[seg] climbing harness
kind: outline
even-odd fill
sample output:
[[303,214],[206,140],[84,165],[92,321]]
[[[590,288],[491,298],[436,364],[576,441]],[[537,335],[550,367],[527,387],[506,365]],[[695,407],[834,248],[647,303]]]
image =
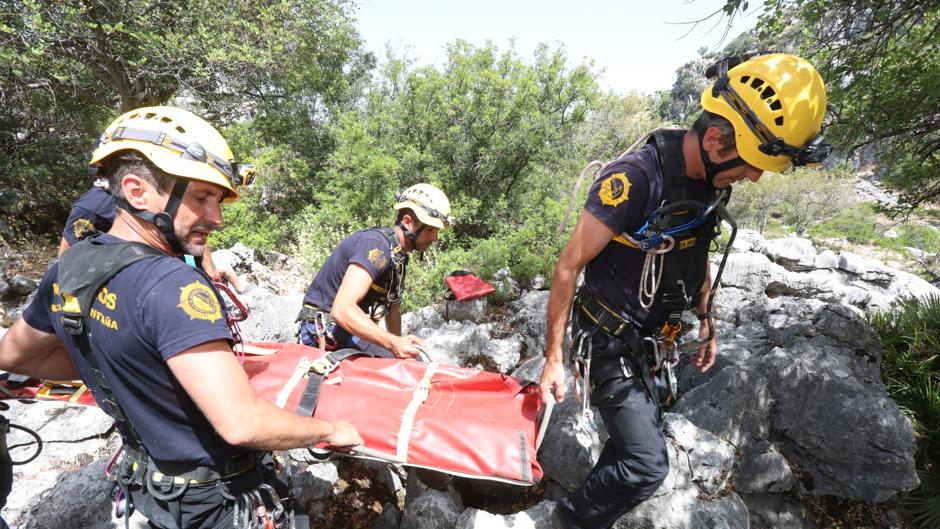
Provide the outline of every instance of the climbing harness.
[[235,503],[235,508],[233,516],[233,528],[238,529],[286,529],[294,526],[290,515],[273,486],[264,483],[252,490],[237,494],[222,493],[223,497]]
[[372,303],[369,309],[369,315],[376,322],[386,315],[391,306],[402,301],[408,258],[408,254],[404,252],[398,241],[397,235],[392,228],[384,228],[379,231],[385,236],[390,246],[391,258],[391,263],[389,271],[389,278],[384,288],[373,284],[372,290],[385,295]]
[[[620,234],[619,239],[645,254],[637,291],[640,305],[649,310],[658,299],[671,310],[661,328],[644,337],[631,321],[581,289],[572,308],[586,316],[597,325],[593,332],[601,330],[623,341],[626,348],[640,368],[640,374],[651,396],[660,405],[660,411],[677,396],[675,369],[681,354],[708,343],[714,338],[713,302],[729,252],[737,233],[737,224],[724,207],[730,197],[730,189],[716,190],[710,186],[696,192],[695,199],[710,188],[711,196],[705,201],[689,198],[687,187],[690,181],[685,175],[685,167],[681,149],[685,131],[664,129],[657,129],[639,140],[616,159],[603,164],[592,160],[583,171],[596,168],[595,179],[626,154],[636,151],[649,143],[655,143],[663,176],[663,201],[637,230]],[[705,276],[706,257],[703,264],[694,263],[681,275],[670,274],[669,290],[661,293],[665,271],[675,259],[680,240],[686,237],[694,244],[708,244],[699,240],[713,241],[720,220],[731,225],[731,234],[712,284],[704,318],[708,323],[708,337],[681,342],[679,338],[682,330],[681,316],[697,299],[696,285],[687,280]],[[590,336],[580,332],[573,338],[572,359],[579,374],[583,377],[578,390],[583,402],[588,401],[590,365]],[[620,358],[625,377],[630,370],[625,360]],[[586,415],[582,409],[581,422]]]
[[[289,508],[270,484],[265,483],[260,475],[250,477],[249,472],[259,472],[265,456],[251,451],[235,457],[216,467],[196,466],[185,472],[176,472],[172,475],[164,474],[144,450],[124,444],[113,453],[105,468],[105,476],[113,482],[114,512],[117,518],[126,516],[125,525],[129,524],[129,517],[135,510],[130,498],[130,487],[145,488],[149,495],[160,502],[165,502],[170,515],[179,527],[181,512],[178,502],[191,486],[218,483],[222,497],[233,504],[235,519],[233,525],[234,529],[267,528],[289,529],[292,525]],[[225,483],[243,478],[254,479],[260,483],[237,495],[227,492]],[[253,511],[251,517],[245,514],[246,498],[257,499],[250,504]]]
[[[335,322],[328,311],[312,305],[304,303],[295,321],[314,325],[315,335],[317,339],[317,344],[320,349],[327,351],[336,350],[339,346],[339,342],[335,335],[337,326]],[[301,343],[301,331],[298,327],[297,338],[297,343]]]
[[[646,253],[640,281],[639,294],[641,306],[648,309],[652,307],[656,294],[660,287],[665,256],[675,248],[675,238],[707,223],[718,206],[726,203],[729,197],[727,190],[719,190],[709,204],[704,205],[700,202],[688,200],[664,205],[654,211],[643,225],[632,236],[626,233],[621,235],[632,244]],[[689,211],[699,211],[692,220],[674,227],[669,226],[673,214],[684,214]]]

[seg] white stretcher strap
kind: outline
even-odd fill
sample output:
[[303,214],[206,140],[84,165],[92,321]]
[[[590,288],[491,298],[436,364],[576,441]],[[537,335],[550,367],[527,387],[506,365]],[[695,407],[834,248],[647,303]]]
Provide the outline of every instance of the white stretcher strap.
[[297,366],[291,376],[279,392],[275,402],[276,406],[283,409],[286,405],[287,401],[294,389],[299,383],[304,376],[308,373],[311,367],[312,363],[307,357],[302,357],[298,362]]
[[542,415],[535,443],[536,452],[538,450],[544,438],[551,416],[555,403],[555,399],[549,399],[545,404],[545,409]]
[[260,356],[267,356],[272,355],[280,351],[280,348],[272,348],[262,347],[252,344],[248,344],[242,343],[240,345],[244,354]]
[[431,380],[439,364],[435,362],[427,364],[425,372],[414,391],[412,399],[409,403],[405,410],[397,439],[397,452],[396,456],[399,461],[406,462],[409,444],[415,418],[418,408],[427,400],[431,386]]

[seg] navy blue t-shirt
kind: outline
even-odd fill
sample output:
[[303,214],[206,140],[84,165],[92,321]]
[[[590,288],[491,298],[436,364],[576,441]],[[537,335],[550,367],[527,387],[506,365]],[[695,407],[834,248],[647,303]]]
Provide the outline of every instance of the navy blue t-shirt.
[[[663,177],[656,146],[649,144],[639,150],[625,155],[606,168],[590,189],[584,208],[596,217],[618,235],[585,267],[585,285],[590,294],[611,308],[618,311],[622,317],[645,329],[654,329],[660,327],[667,317],[667,313],[654,304],[649,310],[641,306],[638,293],[646,253],[632,246],[621,234],[625,232],[632,236],[643,224],[651,213],[661,205],[664,198]],[[707,185],[703,180],[701,186]]]
[[111,194],[97,185],[93,187],[80,196],[73,204],[63,232],[63,237],[70,245],[74,245],[83,237],[94,231],[105,232],[111,228],[115,218],[115,208]]
[[381,229],[371,228],[352,233],[337,246],[317,273],[304,298],[304,303],[329,311],[332,307],[337,293],[348,268],[353,263],[360,265],[369,273],[373,281],[369,291],[359,305],[366,313],[371,305],[385,297],[393,265],[393,247]]
[[[216,340],[231,340],[223,305],[204,276],[178,259],[168,256],[153,256],[129,265],[112,278],[99,293],[91,309],[91,323],[89,328],[96,357],[114,396],[129,419],[151,457],[158,461],[212,466],[223,462],[244,451],[225,442],[216,432],[170,371],[166,360],[197,345]],[[22,315],[30,326],[43,332],[54,333],[66,344],[77,370],[96,396],[95,378],[71,336],[63,328],[60,317],[62,300],[57,282],[58,264],[54,264],[44,275],[35,298]],[[120,241],[115,237],[104,233],[97,239],[108,244]]]

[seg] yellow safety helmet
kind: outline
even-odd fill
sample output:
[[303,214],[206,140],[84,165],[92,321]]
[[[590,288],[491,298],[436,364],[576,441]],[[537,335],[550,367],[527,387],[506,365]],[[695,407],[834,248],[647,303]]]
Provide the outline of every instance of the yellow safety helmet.
[[764,171],[781,172],[791,167],[819,163],[831,152],[831,146],[822,142],[821,129],[826,107],[826,94],[823,80],[815,68],[805,60],[789,54],[777,53],[749,58],[735,57],[722,60],[706,74],[713,73],[718,77],[701,95],[701,104],[705,110],[721,116],[731,122],[735,131],[738,155],[747,163]]
[[425,224],[442,229],[452,227],[456,222],[451,213],[450,203],[446,195],[438,188],[430,184],[421,183],[412,186],[401,192],[397,193],[396,198],[395,210],[407,208],[413,211],[420,221]]
[[253,165],[236,162],[226,141],[216,129],[203,119],[184,109],[167,106],[157,106],[136,109],[121,115],[107,127],[92,155],[90,166],[95,168],[107,165],[108,158],[121,151],[132,150],[140,153],[164,172],[178,177],[212,183],[228,190],[229,194],[226,200],[235,200],[238,196],[238,186],[252,184],[255,172]]

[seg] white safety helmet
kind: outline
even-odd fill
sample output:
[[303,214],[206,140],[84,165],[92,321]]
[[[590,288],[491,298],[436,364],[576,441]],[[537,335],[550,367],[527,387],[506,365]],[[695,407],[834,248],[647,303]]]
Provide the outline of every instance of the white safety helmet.
[[450,203],[446,195],[438,188],[430,184],[422,183],[411,186],[396,196],[395,210],[410,209],[422,223],[431,226],[441,229],[452,227],[456,222],[451,213]]

